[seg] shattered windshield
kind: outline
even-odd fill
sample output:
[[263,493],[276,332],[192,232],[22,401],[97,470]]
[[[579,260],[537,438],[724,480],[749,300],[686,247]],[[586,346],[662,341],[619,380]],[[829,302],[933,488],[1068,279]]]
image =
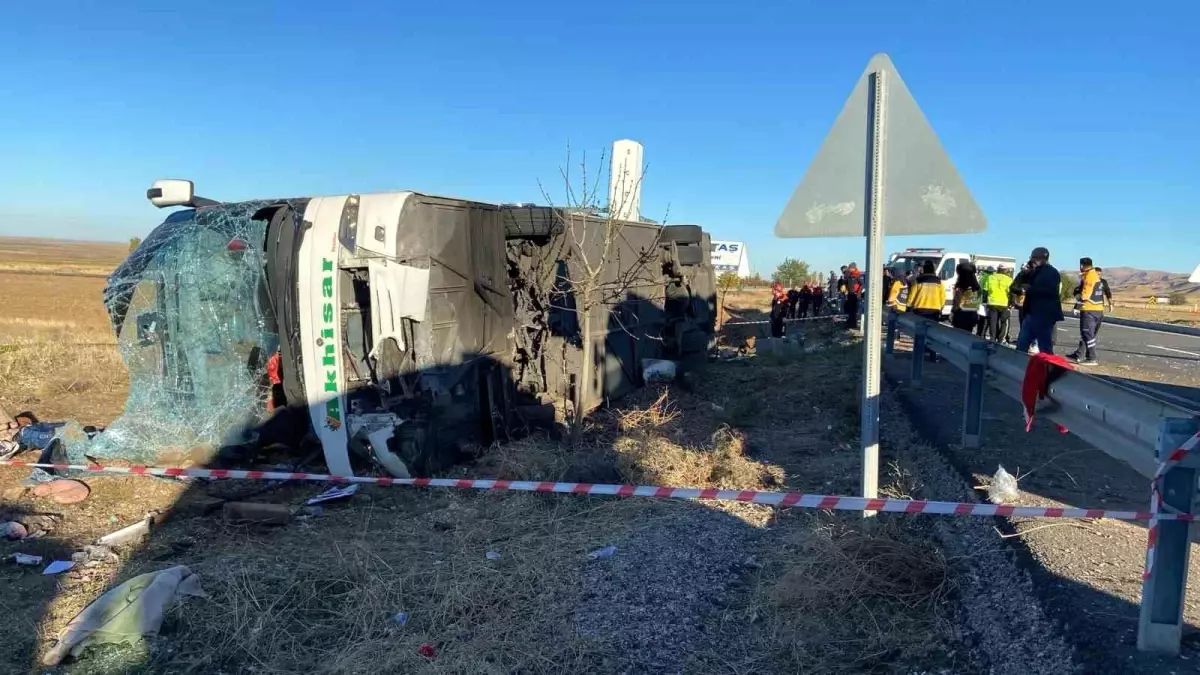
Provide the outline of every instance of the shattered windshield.
[[247,430],[262,419],[267,389],[266,360],[279,346],[272,314],[266,298],[263,243],[266,224],[250,218],[263,203],[253,202],[177,212],[166,218],[109,278],[103,296],[118,339],[118,348],[129,372],[129,394],[121,416],[91,442],[67,443],[70,459],[80,460],[84,452],[93,456],[144,461],[177,461],[185,464],[206,462],[220,447],[245,441]]

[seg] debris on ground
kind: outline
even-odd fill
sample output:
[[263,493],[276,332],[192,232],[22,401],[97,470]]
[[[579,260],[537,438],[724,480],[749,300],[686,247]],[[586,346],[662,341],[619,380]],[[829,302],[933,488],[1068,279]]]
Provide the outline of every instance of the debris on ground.
[[14,563],[19,565],[36,566],[40,566],[43,560],[42,556],[33,555],[21,553],[14,553],[11,557]]
[[24,539],[28,536],[28,532],[24,525],[18,522],[11,521],[0,523],[0,535],[9,540],[20,540]]
[[71,559],[74,563],[83,565],[86,567],[93,567],[101,564],[110,563],[116,563],[120,561],[119,557],[111,548],[101,545],[86,545],[83,549],[72,554]]
[[136,644],[157,634],[168,609],[186,596],[207,597],[200,585],[199,577],[191,572],[185,565],[137,576],[106,592],[72,619],[59,635],[57,644],[44,655],[43,664],[49,666],[57,665],[69,655],[79,657],[87,646],[99,644]]
[[310,506],[326,502],[349,498],[356,494],[361,484],[355,483],[344,487],[337,487],[331,488],[307,500],[305,504]]
[[34,487],[40,484],[47,483],[54,481],[57,478],[43,468],[35,468],[31,470],[30,475],[20,484],[25,487]]
[[392,616],[392,622],[399,626],[405,626],[409,620],[409,616],[408,612],[401,611]]
[[988,499],[995,504],[1004,504],[1016,501],[1019,497],[1018,480],[1000,465],[997,470],[993,476],[990,483],[987,487]]
[[31,492],[34,497],[48,499],[60,505],[76,504],[85,500],[90,496],[90,488],[81,481],[71,479],[57,478],[47,482],[40,483],[32,488]]
[[675,379],[677,371],[677,365],[674,361],[658,359],[648,359],[643,359],[643,379],[647,384],[654,383],[670,382]]
[[119,546],[128,543],[138,541],[143,537],[148,535],[153,518],[150,515],[138,522],[104,536],[97,540],[96,544],[107,546]]
[[501,559],[502,555],[498,552],[492,551],[488,551],[485,555],[486,559],[492,561],[497,561]]
[[611,545],[592,552],[588,554],[588,557],[593,560],[606,560],[611,559],[617,550],[617,547]]
[[49,576],[57,575],[70,570],[76,565],[73,561],[54,560],[43,570],[42,575]]
[[37,538],[47,535],[53,531],[60,516],[53,514],[23,514],[4,511],[0,511],[0,537],[5,537],[11,540],[20,540],[30,538]]
[[273,525],[284,525],[290,522],[293,516],[291,508],[285,505],[265,503],[243,502],[226,502],[223,507],[223,518],[227,524],[250,524]]
[[0,495],[0,497],[7,501],[14,501],[22,499],[25,496],[26,488],[19,485],[5,489]]
[[436,658],[437,654],[435,647],[429,643],[422,643],[418,649],[418,654],[428,659],[432,659]]

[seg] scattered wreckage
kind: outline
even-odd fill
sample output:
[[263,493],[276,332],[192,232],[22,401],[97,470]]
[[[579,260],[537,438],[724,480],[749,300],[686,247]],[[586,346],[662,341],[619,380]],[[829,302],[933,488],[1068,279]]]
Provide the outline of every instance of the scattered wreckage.
[[[280,442],[293,445],[311,431],[320,442],[329,471],[352,475],[351,453],[369,457],[395,476],[426,475],[455,462],[466,444],[506,439],[530,425],[561,419],[579,381],[593,384],[581,397],[588,409],[642,386],[644,361],[703,359],[714,342],[715,286],[708,235],[699,226],[620,221],[607,255],[602,255],[603,230],[615,222],[593,212],[529,205],[498,205],[405,192],[221,203],[196,196],[190,181],[161,180],[147,194],[157,207],[185,207],[170,214],[109,277],[103,297],[131,378],[125,413],[99,435],[63,440],[68,457],[119,457],[149,463],[205,463],[224,448]],[[588,322],[581,321],[577,273],[577,259],[603,260],[600,278],[604,291]],[[590,322],[594,354],[584,360],[580,325]],[[589,360],[590,377],[578,377]]]

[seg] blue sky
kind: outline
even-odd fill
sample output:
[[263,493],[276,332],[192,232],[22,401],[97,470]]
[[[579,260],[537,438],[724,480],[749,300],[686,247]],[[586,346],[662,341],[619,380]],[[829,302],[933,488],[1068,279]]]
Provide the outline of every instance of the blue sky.
[[785,256],[805,258],[820,270],[863,257],[862,239],[774,239],[775,221],[871,54],[888,51],[991,223],[981,236],[896,238],[887,247],[934,245],[1022,257],[1035,245],[1048,245],[1062,268],[1086,254],[1102,265],[1189,271],[1200,261],[1200,139],[1194,120],[1200,105],[1200,73],[1194,66],[1200,2],[919,2],[653,3],[619,0],[598,3],[480,3],[290,2],[146,2],[105,2],[5,3],[0,29],[0,233],[117,240],[147,233],[164,216],[144,201],[144,190],[155,177],[190,177],[204,196],[226,200],[408,188],[487,201],[542,201],[537,180],[554,181],[568,144],[595,157],[616,138],[637,138],[647,149],[643,215],[703,224],[717,238],[746,240],[756,269],[767,273]]

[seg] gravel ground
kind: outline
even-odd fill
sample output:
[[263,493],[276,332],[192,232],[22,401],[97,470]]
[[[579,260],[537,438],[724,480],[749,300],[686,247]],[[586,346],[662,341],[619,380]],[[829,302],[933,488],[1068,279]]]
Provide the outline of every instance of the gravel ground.
[[[1193,582],[1186,597],[1184,650],[1181,658],[1160,658],[1136,650],[1136,634],[1146,533],[1144,524],[1107,521],[1085,522],[1049,522],[1037,520],[999,519],[1007,548],[1028,572],[1041,605],[1062,629],[1086,672],[1171,673],[1200,672],[1200,638],[1194,628],[1200,621],[1200,551],[1193,550],[1190,573]],[[980,486],[1001,465],[1020,477],[1020,506],[1065,506],[1144,510],[1148,497],[1147,479],[1071,434],[1060,434],[1049,421],[1036,422],[1031,433],[1025,433],[1019,403],[988,388],[984,404],[984,449],[964,450],[960,445],[964,375],[949,363],[925,363],[925,380],[919,389],[905,386],[911,366],[907,352],[885,362],[885,372],[900,391],[905,407],[924,437],[935,443],[957,474]]]
[[[995,518],[955,518],[930,516],[931,527],[946,556],[960,564],[960,599],[958,614],[979,671],[996,675],[1049,674],[1079,672],[1072,650],[1044,609],[1030,576],[1019,565],[1013,551],[1002,543],[994,527]],[[924,484],[923,492],[913,497],[953,501],[977,501],[976,494],[947,461],[930,448],[919,443],[913,428],[899,401],[893,396],[885,396],[881,415],[884,445],[894,448],[915,445],[920,449],[910,454],[914,473]]]
[[762,531],[720,509],[700,505],[664,503],[662,516],[637,528],[618,544],[617,552],[610,560],[591,563],[584,575],[585,596],[577,614],[577,629],[585,636],[605,639],[618,647],[618,662],[604,665],[607,673],[684,673],[687,659],[706,639],[701,618],[722,604],[728,587],[741,577],[748,550]]

